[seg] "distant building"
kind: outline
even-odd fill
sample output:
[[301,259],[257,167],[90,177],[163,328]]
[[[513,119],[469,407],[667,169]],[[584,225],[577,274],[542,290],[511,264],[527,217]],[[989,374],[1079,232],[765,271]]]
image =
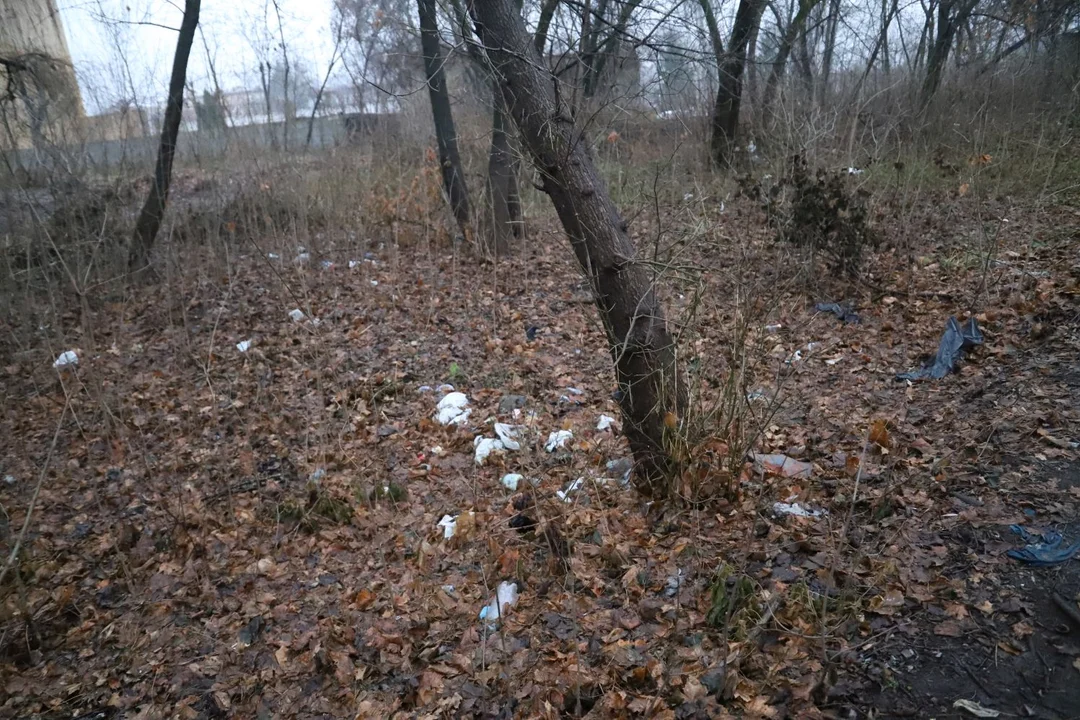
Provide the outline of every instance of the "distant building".
[[15,99],[0,106],[0,144],[20,148],[38,147],[71,140],[78,136],[85,113],[58,9],[55,0],[0,0],[0,87],[13,88]]
[[[621,102],[638,99],[642,91],[641,74],[641,63],[635,48],[627,44],[621,44],[617,55],[609,56],[604,60],[597,83],[594,97],[603,100],[617,100]],[[548,56],[549,66],[562,85],[572,88],[582,88],[585,74],[583,63],[579,61],[578,52],[555,53]],[[593,62],[599,62],[600,58],[596,57]]]

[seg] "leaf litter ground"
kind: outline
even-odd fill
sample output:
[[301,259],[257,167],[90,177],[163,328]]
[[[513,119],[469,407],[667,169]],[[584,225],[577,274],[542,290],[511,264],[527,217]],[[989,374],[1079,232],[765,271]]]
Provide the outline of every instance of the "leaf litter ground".
[[[229,274],[200,263],[97,311],[94,343],[73,368],[53,369],[60,347],[5,348],[3,442],[4,557],[11,551],[57,428],[57,439],[22,549],[4,587],[2,715],[9,717],[211,718],[216,717],[967,717],[975,707],[1010,715],[1059,718],[1080,716],[1080,637],[1077,562],[1032,569],[1004,555],[1021,544],[1007,527],[1056,528],[1070,540],[1080,538],[1080,463],[1077,459],[1078,215],[1067,209],[1009,211],[994,259],[984,267],[977,254],[975,204],[951,203],[883,222],[908,254],[886,247],[872,258],[873,283],[896,290],[858,292],[858,325],[812,310],[831,285],[799,279],[791,254],[770,244],[754,209],[735,203],[719,221],[719,252],[702,254],[699,296],[676,284],[666,298],[677,320],[700,299],[689,363],[707,395],[723,384],[738,289],[753,282],[775,289],[754,321],[748,403],[777,401],[753,451],[785,455],[800,465],[749,463],[733,495],[661,509],[621,486],[606,465],[628,455],[617,429],[595,430],[601,413],[618,418],[609,361],[587,291],[554,229],[538,233],[534,251],[488,266],[442,251],[377,247],[334,251],[300,266],[250,253],[233,258]],[[961,318],[985,276],[977,314],[987,342],[946,379],[914,384],[893,378],[933,352],[949,314]],[[474,436],[494,437],[493,420],[521,426],[522,448],[475,465]],[[467,394],[472,412],[465,426],[442,426],[432,419],[443,382]],[[477,618],[503,581],[516,583],[520,598],[496,624]],[[574,433],[566,449],[544,451],[550,431]],[[806,518],[776,512],[776,502],[816,510]],[[517,493],[499,482],[510,471],[524,476]],[[457,516],[455,536],[445,539],[442,516]]]

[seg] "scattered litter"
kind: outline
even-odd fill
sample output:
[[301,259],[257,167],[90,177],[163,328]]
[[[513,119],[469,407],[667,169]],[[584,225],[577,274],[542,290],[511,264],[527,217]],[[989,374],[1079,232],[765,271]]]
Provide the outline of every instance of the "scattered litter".
[[685,193],[683,197],[683,201],[686,202],[693,200],[695,194],[691,193]]
[[846,172],[850,176],[857,176],[863,174],[865,170],[852,167],[848,167]]
[[686,572],[680,568],[676,574],[667,578],[665,585],[664,596],[670,598],[677,595],[684,582]]
[[829,366],[833,366],[839,363],[843,359],[842,355],[841,357],[830,358],[825,360],[825,364]]
[[300,322],[305,319],[305,314],[299,309],[294,309],[289,312],[289,317],[295,322]]
[[555,492],[558,498],[564,502],[568,503],[572,502],[572,494],[579,490],[584,485],[585,479],[584,477],[580,477],[568,486],[565,491],[561,490]]
[[493,452],[500,452],[505,448],[499,439],[480,436],[475,436],[474,441],[475,461],[477,465],[483,465]]
[[72,350],[62,352],[53,364],[53,368],[60,369],[67,367],[76,365],[80,362],[76,351]]
[[443,425],[455,424],[462,425],[466,423],[471,410],[468,406],[468,399],[464,392],[450,392],[437,403],[437,413],[436,418],[439,423]]
[[518,488],[520,482],[524,479],[522,475],[515,473],[506,473],[501,480],[502,485],[512,492],[515,492]]
[[487,438],[479,435],[474,438],[475,460],[476,464],[483,465],[491,453],[506,450],[520,450],[520,443],[516,440],[520,427],[502,423],[495,423],[496,438]]
[[320,261],[320,267],[325,270],[329,270],[333,268],[334,264],[332,261],[323,259],[325,260]]
[[456,532],[457,526],[457,516],[443,515],[437,526],[443,529],[444,539],[449,539],[453,537]]
[[520,449],[520,443],[516,440],[520,427],[503,423],[494,423],[494,429],[496,434],[503,447],[508,450],[513,450],[515,451]]
[[451,584],[446,584],[441,586],[441,589],[448,594],[455,594],[455,586]]
[[271,252],[267,254],[267,258],[272,260],[276,260],[280,259],[280,255],[276,253]]
[[776,502],[773,506],[773,513],[777,516],[794,516],[808,518],[817,518],[828,514],[825,509],[812,510],[804,507],[797,503],[790,503]]
[[757,147],[755,143],[752,140],[746,147],[747,152],[752,155],[756,153]]
[[567,390],[570,395],[579,396],[583,395],[584,391],[575,387],[568,387]]
[[252,342],[251,340],[245,340],[236,344],[236,349],[241,353],[246,353],[251,346]]
[[372,279],[370,282],[371,286],[376,287],[380,284],[379,283],[377,280]]
[[10,485],[14,485],[17,481],[13,475],[8,474],[3,477],[4,484]]
[[568,430],[559,430],[551,432],[545,445],[545,450],[550,453],[558,449],[564,448],[573,438],[573,433]]
[[295,257],[294,262],[297,264],[307,264],[310,260],[310,254],[306,252],[301,252]]
[[598,431],[602,431],[610,429],[613,425],[615,421],[614,418],[603,413],[599,418],[596,428]]
[[958,699],[953,703],[953,707],[963,710],[978,718],[995,718],[999,717],[1001,713],[999,711],[985,707],[976,702],[965,699]]
[[759,472],[765,472],[785,477],[807,479],[811,477],[813,470],[813,464],[797,460],[783,454],[769,454],[753,453],[752,457],[755,465],[755,469]]
[[747,392],[747,400],[751,402],[758,400],[768,399],[769,393],[762,389],[755,389]]
[[418,393],[427,393],[435,391],[431,386],[427,385],[421,385],[418,389]]
[[349,260],[347,264],[349,270],[354,269],[362,264],[361,261],[355,260]]
[[315,470],[310,477],[310,481],[315,484],[319,484],[326,476],[327,474],[325,469],[320,467]]
[[819,312],[832,313],[840,320],[845,323],[857,324],[861,322],[861,318],[849,305],[837,303],[816,303],[815,310]]
[[780,323],[775,323],[771,324],[767,324],[764,328],[767,332],[772,333],[778,332],[784,326]]
[[965,351],[983,343],[983,336],[975,318],[971,317],[962,328],[955,317],[949,316],[945,331],[940,341],[937,353],[932,360],[919,369],[896,375],[899,380],[942,379],[955,370],[957,362]]
[[1010,530],[1021,538],[1027,545],[1021,549],[1012,549],[1007,552],[1008,556],[1014,559],[1030,565],[1042,567],[1056,565],[1067,561],[1080,554],[1080,540],[1062,548],[1063,538],[1061,534],[1053,530],[1041,531],[1029,531],[1019,525],[1010,525]]
[[624,488],[630,486],[632,471],[633,473],[634,463],[633,458],[627,457],[609,461],[606,464],[606,469],[615,476],[616,481]]
[[479,614],[479,619],[484,620],[495,620],[504,616],[508,608],[512,608],[517,602],[519,598],[517,583],[503,581],[499,585],[495,596],[490,603],[483,608]]
[[451,393],[455,391],[455,387],[450,384],[441,384],[435,389],[439,393]]

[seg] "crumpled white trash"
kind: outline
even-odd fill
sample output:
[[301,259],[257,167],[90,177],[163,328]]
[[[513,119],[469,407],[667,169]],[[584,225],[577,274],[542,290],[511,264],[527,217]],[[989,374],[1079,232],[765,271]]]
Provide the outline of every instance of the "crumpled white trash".
[[289,316],[293,322],[300,322],[305,319],[305,314],[301,310],[297,308],[290,311]]
[[252,340],[245,340],[236,344],[237,350],[241,353],[246,353],[250,348],[252,344]]
[[504,423],[494,423],[494,429],[496,434],[503,447],[508,450],[520,450],[520,444],[516,439],[519,431],[519,427]]
[[471,410],[468,406],[468,399],[464,392],[450,392],[440,400],[437,406],[436,420],[441,424],[446,425],[452,424],[461,425],[466,423]]
[[517,583],[503,581],[499,585],[495,596],[488,605],[481,609],[478,619],[494,621],[505,616],[506,610],[516,605],[519,598]]
[[562,490],[556,491],[556,495],[564,502],[569,503],[574,501],[572,495],[578,491],[583,486],[585,481],[585,477],[580,477],[568,486],[565,491]]
[[456,531],[457,523],[457,516],[444,515],[437,525],[443,529],[444,539],[449,539],[453,537]]
[[481,436],[474,437],[474,460],[477,465],[483,465],[492,453],[502,452],[504,448],[501,441],[496,438],[488,438]]
[[557,449],[562,448],[573,439],[573,433],[568,430],[560,430],[551,432],[545,445],[546,452],[553,452]]
[[798,503],[792,503],[776,502],[773,506],[774,515],[779,516],[787,515],[808,518],[817,518],[828,514],[826,510],[822,509],[811,509],[804,507]]
[[80,362],[78,356],[75,350],[68,350],[60,354],[53,364],[53,368],[60,369],[76,365]]
[[523,475],[516,473],[506,473],[501,480],[501,484],[509,490],[515,493],[518,488],[520,482],[524,479]]
[[615,421],[614,418],[603,413],[599,418],[596,428],[599,431],[611,429]]

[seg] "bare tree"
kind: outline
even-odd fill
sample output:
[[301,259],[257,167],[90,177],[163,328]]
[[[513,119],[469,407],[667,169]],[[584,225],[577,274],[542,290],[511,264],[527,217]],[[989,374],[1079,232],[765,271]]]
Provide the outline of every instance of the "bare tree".
[[776,54],[772,62],[762,101],[762,110],[767,113],[775,96],[789,57],[797,39],[804,33],[807,20],[813,10],[822,0],[799,0],[798,10],[784,28]]
[[[959,28],[966,23],[979,0],[937,0],[936,36],[933,29],[928,30],[927,37],[934,37],[928,48],[926,73],[921,92],[920,105],[923,110],[927,108],[940,86],[944,69]],[[928,22],[933,21],[928,13]]]
[[766,0],[740,0],[727,50],[723,53],[719,30],[710,0],[700,0],[706,19],[716,59],[719,79],[712,120],[711,151],[715,165],[722,167],[730,162],[732,149],[736,141],[741,104],[743,79],[748,45],[759,23]]
[[555,86],[512,0],[474,0],[470,7],[476,31],[498,81],[508,109],[537,168],[544,192],[549,195],[580,263],[593,288],[599,314],[605,326],[615,367],[626,434],[637,461],[640,489],[654,495],[666,495],[679,464],[670,451],[670,433],[676,431],[687,397],[677,368],[675,347],[653,286],[654,277],[647,264],[638,260],[625,223],[615,206],[565,103],[555,94]]
[[184,16],[179,32],[169,86],[168,96],[153,181],[149,193],[136,222],[129,254],[129,267],[133,270],[143,270],[149,263],[149,256],[162,222],[168,195],[177,139],[182,118],[183,100],[188,60],[199,18],[200,0],[185,0]]
[[458,149],[450,99],[446,83],[445,62],[438,30],[435,0],[417,0],[425,73],[434,120],[435,131],[444,186],[453,213],[463,236],[471,240],[471,211],[466,180]]
[[339,18],[333,21],[334,28],[335,42],[331,58],[328,64],[327,70],[315,96],[309,119],[305,143],[305,147],[310,147],[312,139],[314,124],[317,112],[325,90],[337,61],[340,56],[340,52],[343,39],[343,27]]

